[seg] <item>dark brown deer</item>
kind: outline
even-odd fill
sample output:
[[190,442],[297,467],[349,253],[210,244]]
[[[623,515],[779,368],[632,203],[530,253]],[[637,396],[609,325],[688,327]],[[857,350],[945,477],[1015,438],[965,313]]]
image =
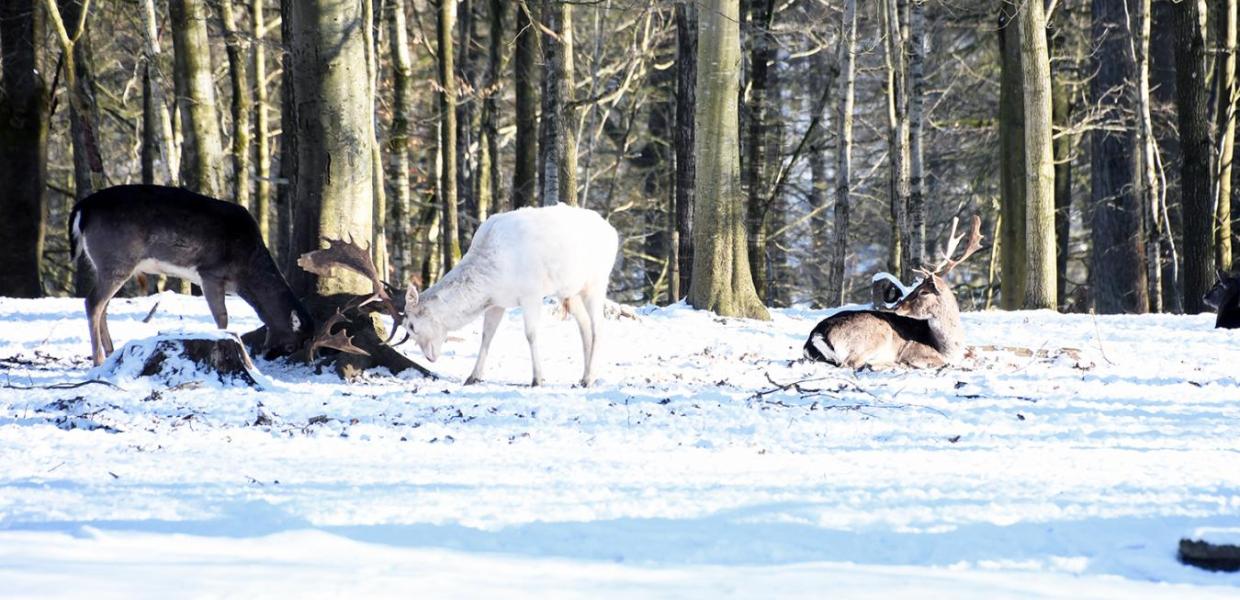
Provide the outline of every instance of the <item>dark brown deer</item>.
[[1229,273],[1219,270],[1215,284],[1203,297],[1203,303],[1215,310],[1217,314],[1215,327],[1229,329],[1240,328],[1240,274]]
[[981,242],[980,218],[974,215],[969,240],[959,258],[951,258],[965,234],[956,235],[958,222],[954,219],[944,258],[933,270],[923,271],[924,279],[887,309],[888,299],[893,293],[889,286],[873,287],[876,301],[882,293],[883,307],[876,303],[874,310],[845,310],[825,318],[812,331],[804,347],[804,356],[809,359],[852,368],[889,366],[899,364],[918,368],[937,367],[959,362],[964,356],[964,335],[957,302],[948,284],[942,277],[978,250]]
[[[312,317],[288,285],[263,242],[256,222],[244,207],[177,188],[146,185],[126,185],[104,189],[76,203],[69,220],[73,257],[85,256],[95,272],[95,286],[85,297],[94,364],[99,365],[114,349],[105,318],[108,303],[126,281],[136,273],[168,275],[190,280],[200,286],[217,327],[226,329],[228,320],[224,299],[226,293],[235,293],[251,306],[268,329],[263,351],[269,356],[286,355],[307,347],[315,327]],[[342,345],[326,338],[316,345],[332,347]]]

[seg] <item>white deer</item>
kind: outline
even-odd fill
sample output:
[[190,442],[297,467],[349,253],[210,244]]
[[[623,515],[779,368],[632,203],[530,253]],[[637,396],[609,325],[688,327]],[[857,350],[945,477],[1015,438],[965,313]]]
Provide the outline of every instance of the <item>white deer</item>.
[[429,361],[436,361],[448,332],[463,327],[482,313],[484,320],[481,345],[475,366],[465,384],[481,381],[490,343],[507,308],[521,307],[533,368],[532,386],[543,383],[536,340],[543,299],[551,295],[561,301],[580,326],[585,368],[580,383],[584,388],[593,382],[593,364],[609,279],[618,248],[618,233],[597,212],[561,205],[548,207],[526,208],[489,217],[478,229],[466,254],[441,280],[421,294],[411,285],[406,294],[404,323]]

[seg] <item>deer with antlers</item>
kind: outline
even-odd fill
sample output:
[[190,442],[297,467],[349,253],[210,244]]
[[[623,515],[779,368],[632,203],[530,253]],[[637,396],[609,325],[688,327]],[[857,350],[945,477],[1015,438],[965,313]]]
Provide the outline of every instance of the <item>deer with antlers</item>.
[[877,305],[875,310],[849,310],[838,312],[821,321],[813,330],[804,346],[804,358],[852,368],[904,365],[919,368],[934,368],[957,363],[964,357],[965,343],[958,304],[950,287],[943,277],[981,248],[980,218],[974,215],[968,242],[958,258],[952,258],[965,234],[957,235],[958,219],[954,219],[943,259],[931,270],[922,270],[923,279],[894,304]]

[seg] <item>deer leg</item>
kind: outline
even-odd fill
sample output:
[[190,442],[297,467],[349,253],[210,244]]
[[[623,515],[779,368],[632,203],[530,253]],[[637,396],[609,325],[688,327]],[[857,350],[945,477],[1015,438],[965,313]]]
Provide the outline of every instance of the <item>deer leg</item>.
[[228,319],[225,302],[225,291],[226,287],[224,281],[218,278],[203,276],[201,288],[210,311],[218,328],[222,330],[227,329]]
[[565,299],[565,305],[578,324],[581,337],[583,354],[583,375],[580,384],[583,388],[588,386],[590,381],[590,367],[593,342],[593,333],[590,320],[580,296],[573,296]]
[[489,348],[495,333],[505,313],[505,308],[497,306],[492,306],[485,310],[481,345],[475,366],[472,373],[465,382],[467,386],[481,381]]
[[524,321],[526,337],[529,344],[533,374],[531,386],[540,386],[542,382],[541,370],[536,341],[538,324],[541,317],[541,298],[521,301],[521,305]]
[[92,361],[95,366],[102,364],[106,354],[111,354],[113,347],[106,321],[106,309],[111,298],[123,285],[128,278],[128,274],[111,274],[97,273],[95,286],[87,295],[85,303],[92,349]]

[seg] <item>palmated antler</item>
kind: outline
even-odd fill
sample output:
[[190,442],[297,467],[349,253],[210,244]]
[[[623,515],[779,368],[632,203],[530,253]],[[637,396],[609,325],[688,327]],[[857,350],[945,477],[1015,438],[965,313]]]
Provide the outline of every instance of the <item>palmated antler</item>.
[[328,248],[305,253],[298,259],[297,264],[306,271],[322,276],[329,275],[331,268],[339,266],[353,271],[369,279],[372,285],[372,294],[349,304],[348,308],[356,308],[374,303],[379,311],[387,314],[393,318],[393,325],[391,333],[385,343],[390,343],[404,322],[404,293],[382,280],[372,259],[369,244],[367,248],[359,247],[350,235],[348,242],[327,238]]
[[953,218],[951,230],[942,261],[935,266],[934,270],[929,273],[936,275],[942,275],[952,270],[981,248],[982,235],[980,230],[981,222],[979,215],[973,215],[971,229],[968,242],[962,254],[956,259],[951,258],[965,234],[957,235],[958,218]]
[[328,348],[344,352],[369,356],[368,352],[353,345],[351,336],[346,335],[344,329],[334,334],[330,331],[345,319],[343,313],[338,308],[335,313],[330,317],[319,327],[314,336],[308,343],[306,349],[308,361],[312,362],[315,358],[316,351],[320,348]]

